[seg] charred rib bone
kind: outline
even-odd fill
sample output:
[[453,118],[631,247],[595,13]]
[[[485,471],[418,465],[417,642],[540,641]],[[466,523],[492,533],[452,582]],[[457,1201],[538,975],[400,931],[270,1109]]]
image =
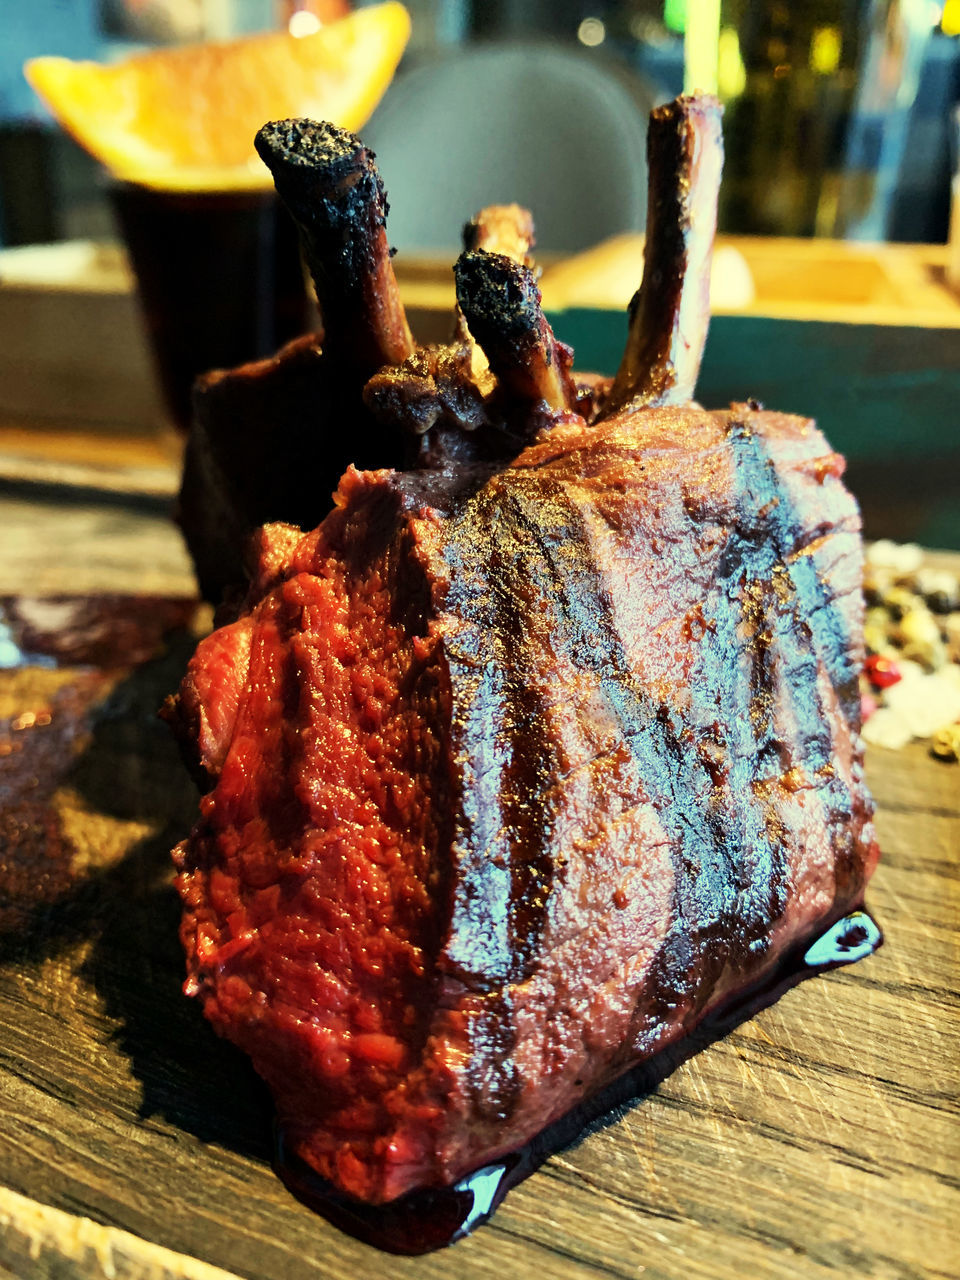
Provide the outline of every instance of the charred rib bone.
[[391,261],[385,230],[387,202],[373,156],[354,135],[327,122],[296,119],[267,123],[256,136],[256,149],[273,174],[277,190],[298,225],[315,285],[325,328],[324,353],[346,363],[366,377],[384,365],[401,363],[414,349]]
[[[455,332],[450,345],[419,348],[399,366],[380,369],[364,388],[364,402],[379,421],[401,427],[420,438],[435,428],[472,432],[491,424],[487,398],[496,386],[485,355],[473,337],[458,304]],[[486,206],[463,228],[464,249],[500,253],[527,268],[533,264],[529,255],[534,242],[533,218],[529,211],[516,204]]]
[[[485,206],[463,228],[462,238],[464,251],[483,251],[502,254],[527,267],[534,267],[531,251],[535,241],[534,224],[531,212],[517,204]],[[487,371],[486,357],[473,339],[459,304],[456,309],[456,323],[453,341],[469,343],[475,375],[480,376]]]
[[503,254],[469,249],[460,255],[455,267],[458,303],[472,334],[483,350],[502,388],[517,399],[528,404],[543,401],[553,410],[564,410],[574,402],[575,392],[569,373],[569,350],[557,342],[541,308],[541,297],[533,272],[527,267]]
[[602,415],[606,417],[624,406],[682,404],[693,398],[709,320],[709,284],[718,195],[723,156],[720,126],[721,106],[715,98],[705,95],[682,97],[653,111],[648,132],[649,194],[643,281],[630,306],[630,330],[624,355]]

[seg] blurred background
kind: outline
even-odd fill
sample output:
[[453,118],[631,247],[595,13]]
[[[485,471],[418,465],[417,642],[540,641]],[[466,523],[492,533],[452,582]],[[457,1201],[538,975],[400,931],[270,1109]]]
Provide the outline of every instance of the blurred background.
[[[421,341],[446,339],[453,294],[450,269],[464,220],[486,203],[517,201],[535,211],[545,304],[560,336],[575,346],[578,366],[612,373],[622,349],[626,306],[641,277],[646,202],[645,133],[650,107],[692,87],[716,90],[724,104],[725,163],[713,281],[713,322],[698,393],[711,406],[753,395],[769,405],[815,416],[847,459],[869,533],[960,547],[960,440],[953,426],[960,397],[960,210],[957,145],[960,127],[960,0],[408,0],[412,33],[396,74],[361,133],[378,157],[390,199],[389,234],[404,300]],[[188,425],[191,369],[169,390],[170,356],[157,352],[156,312],[147,334],[136,297],[146,284],[134,241],[146,215],[122,213],[104,169],[57,125],[23,77],[23,61],[42,54],[114,63],[138,52],[271,31],[307,37],[363,5],[341,0],[4,0],[0,42],[0,480],[46,476],[96,455],[99,481],[112,466],[116,485],[175,490],[181,433]],[[269,354],[290,331],[258,327],[258,342],[233,354],[211,353],[201,367]],[[250,308],[225,299],[220,313]],[[180,348],[200,349],[192,330]]]
[[[615,232],[643,227],[643,138],[649,106],[683,89],[685,37],[715,42],[716,88],[726,106],[727,159],[719,227],[723,232],[944,243],[948,236],[951,174],[955,156],[951,110],[960,98],[960,1],[945,0],[712,0],[706,5],[673,0],[411,0],[412,38],[398,76],[365,133],[378,149],[395,210],[391,232],[399,247],[453,248],[465,208],[494,199],[539,200],[540,247],[560,251],[579,249]],[[141,48],[281,28],[304,32],[347,11],[347,0],[5,0],[0,45],[0,243],[7,246],[113,234],[110,210],[96,164],[55,126],[22,75],[24,59],[47,53],[110,61]]]

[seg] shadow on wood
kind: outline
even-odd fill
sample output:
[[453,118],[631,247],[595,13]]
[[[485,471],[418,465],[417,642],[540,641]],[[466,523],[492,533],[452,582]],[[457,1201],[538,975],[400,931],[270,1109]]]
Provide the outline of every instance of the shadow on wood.
[[[50,773],[40,784],[45,796],[31,802],[31,818],[41,816],[45,845],[58,848],[66,857],[40,871],[24,866],[16,882],[22,891],[27,874],[33,873],[33,902],[4,893],[4,931],[0,933],[0,968],[39,969],[47,960],[80,950],[79,978],[95,990],[107,1021],[117,1027],[112,1036],[141,1088],[140,1119],[158,1115],[200,1138],[268,1163],[272,1109],[268,1093],[243,1054],[215,1036],[196,1002],[183,997],[184,958],[178,939],[180,904],[171,882],[170,847],[185,835],[196,814],[197,797],[166,726],[157,720],[157,707],[179,681],[195,641],[181,631],[160,658],[138,667],[115,683],[104,701],[80,708],[76,722],[58,735],[59,761],[46,760]],[[90,837],[80,848],[73,842],[76,812],[82,813]],[[86,719],[90,721],[89,740],[76,757],[70,750]],[[81,1088],[92,1064],[77,1056],[73,1086]],[[134,839],[125,850],[117,848],[117,833]],[[72,999],[72,987],[64,980],[63,999]]]

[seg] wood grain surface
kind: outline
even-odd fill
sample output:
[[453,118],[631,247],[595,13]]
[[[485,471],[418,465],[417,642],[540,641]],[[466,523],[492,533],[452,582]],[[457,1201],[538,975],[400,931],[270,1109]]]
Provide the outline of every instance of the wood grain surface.
[[[89,618],[62,665],[0,671],[0,782],[5,789],[0,854],[0,1273],[21,1277],[211,1277],[210,1266],[254,1280],[362,1280],[383,1275],[466,1280],[507,1276],[688,1278],[873,1277],[883,1280],[958,1276],[960,1051],[957,985],[960,767],[934,762],[919,744],[898,753],[872,751],[868,763],[884,857],[868,903],[887,934],[882,951],[850,969],[808,982],[679,1069],[654,1095],[615,1114],[513,1191],[491,1222],[454,1248],[420,1259],[389,1258],[337,1231],[291,1198],[270,1169],[270,1100],[243,1057],[213,1035],[195,1004],[179,994],[183,973],[168,852],[190,823],[197,798],[154,711],[177,678],[193,641],[181,628],[148,660],[130,667],[132,652],[149,653],[160,632],[190,609],[120,599],[109,608],[128,625],[119,667],[87,666],[98,631]],[[190,592],[189,572],[172,529],[157,514],[114,505],[107,511],[0,498],[0,592]],[[38,624],[70,618],[28,607],[34,650],[49,644]],[[25,638],[22,610],[7,602],[8,645]]]

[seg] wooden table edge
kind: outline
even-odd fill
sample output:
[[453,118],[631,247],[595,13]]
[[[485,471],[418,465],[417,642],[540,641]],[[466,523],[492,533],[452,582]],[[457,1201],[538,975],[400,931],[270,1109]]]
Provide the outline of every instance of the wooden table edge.
[[62,1280],[75,1276],[84,1280],[112,1280],[119,1275],[135,1276],[139,1280],[238,1280],[235,1274],[143,1239],[125,1230],[100,1224],[87,1217],[73,1214],[38,1202],[0,1185],[0,1273],[21,1277],[55,1274]]

